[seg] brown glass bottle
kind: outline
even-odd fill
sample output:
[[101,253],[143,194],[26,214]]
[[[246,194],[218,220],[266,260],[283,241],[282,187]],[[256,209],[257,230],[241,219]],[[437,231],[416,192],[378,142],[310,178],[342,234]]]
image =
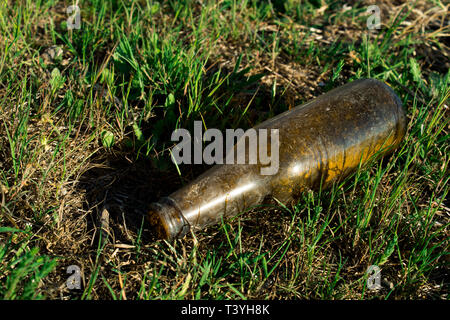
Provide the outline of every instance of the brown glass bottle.
[[261,203],[268,197],[273,197],[283,203],[293,200],[304,190],[330,187],[335,181],[345,177],[374,155],[383,156],[398,146],[405,134],[405,115],[400,100],[391,88],[378,80],[370,79],[361,79],[332,90],[305,104],[285,112],[256,126],[255,129],[278,129],[279,139],[278,150],[279,160],[277,173],[272,175],[261,175],[262,165],[259,161],[255,164],[223,164],[214,166],[192,182],[152,205],[147,217],[151,225],[155,228],[158,238],[171,239],[184,236],[190,229],[196,230],[220,222],[222,216],[232,216]]

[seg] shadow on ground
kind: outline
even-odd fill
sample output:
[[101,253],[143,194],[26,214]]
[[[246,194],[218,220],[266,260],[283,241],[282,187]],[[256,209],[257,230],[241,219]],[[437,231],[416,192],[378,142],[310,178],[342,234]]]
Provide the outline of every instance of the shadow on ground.
[[[91,227],[96,233],[96,238],[99,238],[99,231],[102,226],[104,230],[115,243],[125,243],[132,244],[139,236],[144,242],[155,241],[153,233],[144,217],[151,203],[157,201],[161,197],[166,196],[182,186],[183,182],[176,169],[161,170],[155,167],[151,159],[129,160],[135,155],[123,153],[112,153],[108,152],[92,159],[93,166],[81,176],[78,186],[85,192],[87,209],[92,212]],[[206,169],[202,166],[197,166],[191,170],[200,173]]]

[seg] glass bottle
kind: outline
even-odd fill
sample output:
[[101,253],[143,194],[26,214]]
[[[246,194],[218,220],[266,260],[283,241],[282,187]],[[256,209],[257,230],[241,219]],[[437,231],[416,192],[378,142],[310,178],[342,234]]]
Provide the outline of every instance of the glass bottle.
[[405,134],[406,121],[401,101],[391,88],[384,83],[373,79],[360,79],[332,90],[311,101],[287,111],[264,122],[255,127],[258,137],[266,128],[267,144],[259,143],[256,150],[270,153],[279,152],[275,170],[268,174],[262,170],[269,167],[259,158],[255,164],[251,162],[249,138],[241,137],[236,144],[225,156],[230,156],[231,151],[238,156],[239,146],[245,143],[245,163],[217,164],[188,184],[152,205],[146,217],[160,239],[170,239],[183,237],[191,228],[195,231],[220,222],[222,217],[229,217],[262,203],[266,199],[272,197],[283,203],[295,200],[301,192],[310,189],[327,188],[337,181],[347,176],[374,156],[379,157],[392,152],[401,142]]

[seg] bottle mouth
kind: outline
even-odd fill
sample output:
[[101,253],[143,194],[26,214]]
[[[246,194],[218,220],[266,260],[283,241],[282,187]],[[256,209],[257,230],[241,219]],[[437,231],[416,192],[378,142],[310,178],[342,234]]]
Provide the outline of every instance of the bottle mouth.
[[157,202],[150,205],[149,211],[146,217],[155,235],[159,239],[172,240],[172,239],[184,237],[190,229],[190,225],[184,217],[181,211],[177,206],[174,200],[168,197],[164,197]]

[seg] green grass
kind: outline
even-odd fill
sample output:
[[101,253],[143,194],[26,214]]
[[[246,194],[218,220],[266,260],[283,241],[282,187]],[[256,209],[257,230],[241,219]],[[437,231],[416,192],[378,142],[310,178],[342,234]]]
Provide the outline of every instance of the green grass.
[[[346,10],[339,1],[233,1],[103,1],[80,1],[82,29],[67,30],[67,1],[1,1],[0,6],[0,185],[2,196],[0,220],[0,297],[6,299],[331,299],[448,299],[449,209],[447,205],[449,149],[448,141],[449,83],[448,8],[440,1],[418,1],[395,6],[380,1],[382,29],[367,31],[366,3],[357,2]],[[171,134],[175,128],[192,129],[194,120],[202,120],[206,128],[247,128],[349,81],[369,76],[389,83],[402,99],[409,123],[405,140],[392,156],[374,162],[326,191],[304,193],[295,205],[262,206],[174,242],[154,241],[138,212],[145,204],[171,192],[207,169],[203,166],[174,166],[170,160]],[[69,265],[79,265],[82,271],[82,289],[70,291],[65,285]],[[367,268],[373,264],[381,268],[382,289],[377,291],[367,289]],[[104,204],[110,207],[110,237],[99,231],[98,222]],[[61,54],[51,57],[50,47],[61,47]]]

